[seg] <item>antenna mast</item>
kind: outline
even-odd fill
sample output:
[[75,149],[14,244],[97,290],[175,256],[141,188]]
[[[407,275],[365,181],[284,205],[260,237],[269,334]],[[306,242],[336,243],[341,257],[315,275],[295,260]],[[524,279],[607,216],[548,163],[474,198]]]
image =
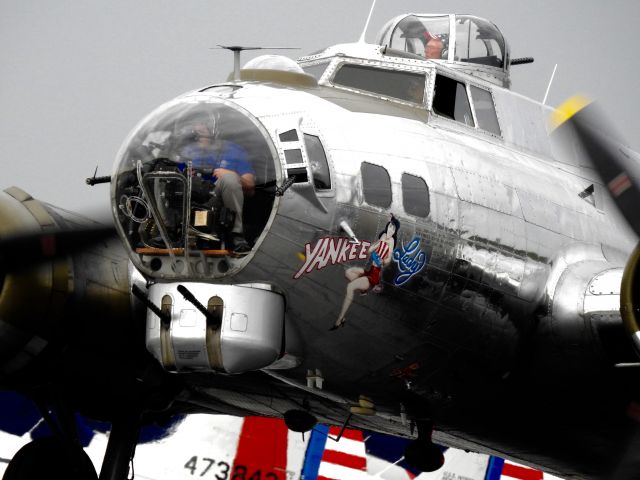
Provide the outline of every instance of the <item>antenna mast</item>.
[[374,8],[375,8],[376,0],[373,0],[372,6],[371,7],[362,33],[359,39],[359,43],[365,43],[365,36]]
[[547,100],[548,95],[556,72],[557,66],[557,64],[555,64],[551,77],[548,84],[542,104],[545,105]]

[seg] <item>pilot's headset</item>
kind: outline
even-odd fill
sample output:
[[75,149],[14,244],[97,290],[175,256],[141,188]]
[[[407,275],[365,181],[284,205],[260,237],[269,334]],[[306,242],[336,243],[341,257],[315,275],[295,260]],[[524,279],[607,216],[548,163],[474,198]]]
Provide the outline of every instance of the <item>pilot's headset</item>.
[[424,41],[423,39],[425,50],[427,45],[430,40],[436,40],[442,43],[442,49],[440,53],[440,59],[444,59],[444,60],[448,59],[448,43],[443,35],[438,34],[434,34],[428,31],[424,31],[423,33]]
[[441,54],[441,59],[446,60],[448,59],[448,43],[444,41],[443,42],[443,46]]

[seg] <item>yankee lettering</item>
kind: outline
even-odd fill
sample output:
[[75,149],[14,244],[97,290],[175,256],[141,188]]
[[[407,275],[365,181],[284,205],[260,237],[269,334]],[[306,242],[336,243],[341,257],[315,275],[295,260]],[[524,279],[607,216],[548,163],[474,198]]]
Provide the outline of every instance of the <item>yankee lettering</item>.
[[368,252],[371,242],[365,241],[353,241],[345,237],[322,237],[312,246],[311,242],[305,245],[305,262],[293,278],[298,280],[304,273],[308,273],[314,270],[320,270],[329,265],[340,264],[356,260],[366,260],[368,256]]

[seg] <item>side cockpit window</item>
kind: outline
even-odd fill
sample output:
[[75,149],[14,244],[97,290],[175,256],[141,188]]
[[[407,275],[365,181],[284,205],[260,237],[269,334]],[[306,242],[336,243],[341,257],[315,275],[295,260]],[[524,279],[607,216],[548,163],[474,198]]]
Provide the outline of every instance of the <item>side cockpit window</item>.
[[336,85],[404,101],[422,104],[424,100],[424,96],[426,77],[426,73],[386,69],[372,66],[345,64],[337,72],[331,82]]
[[435,114],[460,122],[472,127],[475,126],[467,93],[466,88],[464,83],[442,75],[436,75],[434,94],[432,109]]
[[501,135],[501,133],[491,92],[487,90],[471,85],[470,90],[474,108],[478,125],[479,128],[499,136]]
[[505,42],[501,33],[496,26],[486,20],[477,17],[465,15],[458,15],[456,18],[456,43],[455,47],[456,61],[467,62],[492,67],[503,68],[506,48]]
[[390,207],[392,200],[392,194],[390,177],[386,169],[380,166],[363,162],[361,168],[363,191],[365,200],[368,204],[384,208]]

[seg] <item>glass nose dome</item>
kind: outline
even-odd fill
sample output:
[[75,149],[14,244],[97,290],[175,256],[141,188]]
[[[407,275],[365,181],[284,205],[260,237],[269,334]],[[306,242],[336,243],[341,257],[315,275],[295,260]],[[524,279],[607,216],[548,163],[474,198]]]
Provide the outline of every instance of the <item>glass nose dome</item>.
[[273,213],[274,201],[273,191],[278,176],[275,150],[262,126],[246,112],[231,104],[218,99],[185,97],[162,106],[140,123],[130,135],[119,152],[112,182],[112,205],[117,228],[124,240],[135,266],[147,276],[169,280],[215,278],[231,274],[241,268],[258,246]]

